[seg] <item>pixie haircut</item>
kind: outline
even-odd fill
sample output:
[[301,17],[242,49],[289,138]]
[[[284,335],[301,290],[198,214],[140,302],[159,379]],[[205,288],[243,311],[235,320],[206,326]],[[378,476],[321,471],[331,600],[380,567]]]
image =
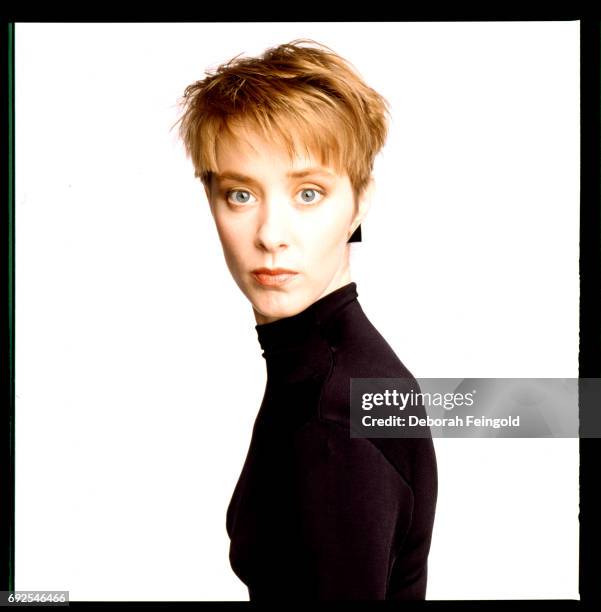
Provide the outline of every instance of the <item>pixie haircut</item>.
[[236,57],[212,70],[205,70],[206,77],[187,86],[178,103],[184,110],[175,125],[180,124],[179,134],[185,146],[187,156],[192,159],[196,176],[210,189],[212,175],[217,169],[217,146],[221,136],[227,132],[235,136],[236,127],[254,128],[267,140],[285,147],[292,160],[297,151],[304,149],[341,174],[346,171],[356,197],[363,192],[371,176],[375,156],[383,146],[387,137],[389,106],[387,101],[364,82],[352,65],[325,46],[310,39],[297,39],[288,43],[269,48],[259,57]]

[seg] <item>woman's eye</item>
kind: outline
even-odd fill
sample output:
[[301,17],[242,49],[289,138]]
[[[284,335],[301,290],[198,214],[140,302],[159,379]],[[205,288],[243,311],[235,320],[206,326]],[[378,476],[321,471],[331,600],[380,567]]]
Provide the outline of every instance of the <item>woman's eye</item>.
[[303,204],[312,204],[318,201],[323,196],[323,192],[313,188],[305,188],[300,191],[300,198]]
[[246,204],[250,202],[252,196],[248,191],[236,189],[237,190],[230,190],[226,195],[226,199],[236,205],[242,205]]

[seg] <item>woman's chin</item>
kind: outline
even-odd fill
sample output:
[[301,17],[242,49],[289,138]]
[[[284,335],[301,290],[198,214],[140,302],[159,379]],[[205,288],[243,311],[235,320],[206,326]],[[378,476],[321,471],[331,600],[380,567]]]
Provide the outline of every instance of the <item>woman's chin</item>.
[[251,300],[255,314],[255,317],[260,324],[274,321],[283,318],[292,316],[307,308],[296,296],[294,297],[289,295],[279,294],[269,296],[255,295]]

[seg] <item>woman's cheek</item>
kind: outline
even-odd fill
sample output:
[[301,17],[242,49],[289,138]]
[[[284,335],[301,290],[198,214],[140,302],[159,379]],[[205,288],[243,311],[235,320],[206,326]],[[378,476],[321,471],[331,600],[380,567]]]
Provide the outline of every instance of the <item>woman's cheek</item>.
[[222,242],[228,251],[232,253],[237,253],[244,250],[244,244],[247,239],[247,233],[244,227],[238,227],[234,224],[225,222],[221,224],[219,233]]

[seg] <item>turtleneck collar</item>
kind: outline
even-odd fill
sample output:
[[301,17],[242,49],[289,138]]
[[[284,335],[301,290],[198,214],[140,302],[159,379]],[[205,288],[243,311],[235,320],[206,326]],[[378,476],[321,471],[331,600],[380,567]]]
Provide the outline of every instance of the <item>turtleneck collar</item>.
[[355,281],[351,282],[322,297],[302,311],[294,315],[263,324],[259,324],[255,326],[258,335],[258,339],[265,357],[273,353],[296,347],[301,344],[316,332],[325,327],[333,318],[336,313],[349,303],[357,299],[358,295]]

